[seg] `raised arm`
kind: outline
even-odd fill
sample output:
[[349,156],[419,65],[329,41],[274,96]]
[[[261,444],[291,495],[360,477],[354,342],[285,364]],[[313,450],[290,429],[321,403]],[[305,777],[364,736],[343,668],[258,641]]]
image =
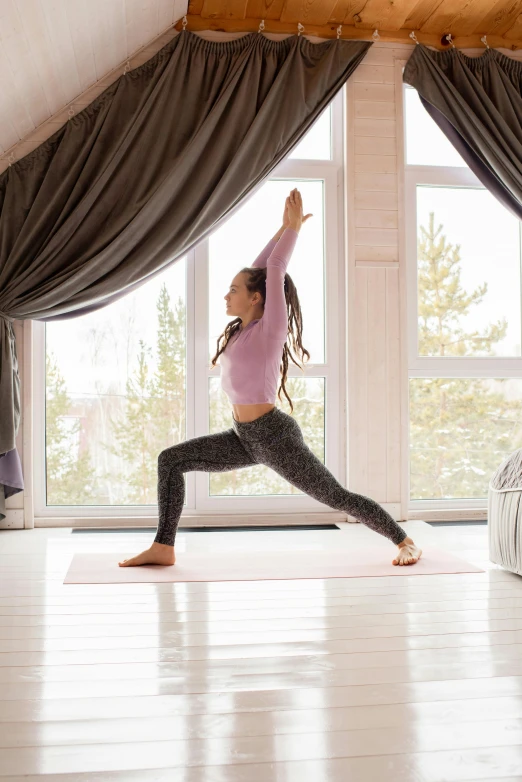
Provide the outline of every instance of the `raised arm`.
[[261,322],[264,333],[270,338],[285,339],[288,331],[288,319],[286,302],[284,290],[284,276],[298,237],[298,232],[291,228],[286,228],[267,260],[266,291],[266,297],[263,316]]
[[267,266],[267,262],[268,258],[272,252],[281,236],[285,228],[281,228],[269,241],[265,247],[257,257],[250,267],[264,268]]

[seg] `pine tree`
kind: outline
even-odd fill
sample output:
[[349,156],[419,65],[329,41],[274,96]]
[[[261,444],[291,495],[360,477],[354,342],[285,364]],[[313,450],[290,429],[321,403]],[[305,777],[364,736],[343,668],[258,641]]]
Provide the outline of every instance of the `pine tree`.
[[[482,498],[487,496],[489,477],[509,453],[522,445],[522,403],[502,392],[507,379],[451,378],[411,378],[410,383],[410,493],[411,499],[454,498]],[[466,333],[459,324],[472,307],[480,304],[487,291],[487,282],[468,296],[460,285],[460,247],[449,244],[440,225],[435,229],[434,213],[430,213],[428,228],[421,226],[418,242],[418,331],[420,356],[464,356],[493,355],[493,345],[503,339],[507,330],[507,319],[485,327],[482,332]]]
[[[108,446],[112,453],[118,457],[124,466],[118,478],[123,490],[123,503],[152,504],[157,503],[157,459],[161,451],[184,440],[186,436],[185,411],[185,357],[186,349],[185,322],[186,318],[183,300],[179,296],[174,311],[170,305],[170,298],[167,288],[163,283],[156,303],[158,324],[156,343],[157,350],[154,362],[151,350],[141,341],[137,368],[127,383],[125,414],[120,420],[111,422],[115,441],[114,445]],[[147,358],[156,368],[152,374]]]
[[161,288],[157,303],[158,330],[157,335],[157,366],[152,383],[152,390],[153,401],[152,418],[154,433],[154,442],[157,453],[186,439],[185,391],[186,387],[186,338],[185,331],[186,315],[184,301],[179,296],[173,311],[170,305],[170,296],[164,283]]
[[151,351],[141,339],[139,343],[138,365],[136,370],[126,383],[126,406],[124,420],[117,421],[111,418],[111,424],[116,444],[107,446],[111,452],[120,458],[125,467],[117,478],[125,485],[123,504],[154,504],[156,500],[157,470],[157,457],[152,429],[152,396],[154,391],[153,384],[149,377],[149,365],[146,358],[150,358]]
[[[97,503],[96,490],[96,474],[90,463],[89,453],[80,451],[76,453],[75,443],[81,433],[81,419],[75,421],[71,413],[72,402],[67,393],[65,380],[59,371],[55,356],[48,350],[46,356],[46,471],[47,505],[72,505],[93,504]],[[72,427],[68,427],[66,423],[67,419],[74,421]]]

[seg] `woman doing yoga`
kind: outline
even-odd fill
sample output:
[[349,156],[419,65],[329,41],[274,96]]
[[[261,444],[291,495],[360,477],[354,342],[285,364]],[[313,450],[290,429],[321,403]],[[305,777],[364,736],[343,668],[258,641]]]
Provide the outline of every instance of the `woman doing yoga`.
[[286,199],[282,226],[250,267],[245,267],[235,276],[225,297],[227,314],[236,318],[229,322],[217,343],[217,351],[212,361],[213,367],[220,356],[222,386],[232,406],[232,427],[220,433],[193,438],[162,450],[158,458],[158,493],[159,525],[151,547],[135,557],[119,562],[120,567],[150,564],[173,565],[175,561],[175,537],[184,502],[184,473],[191,471],[220,472],[261,464],[268,466],[301,491],[332,508],[347,513],[392,541],[399,549],[393,565],[410,565],[416,563],[422,553],[395,520],[375,501],[365,496],[352,493],[342,486],[305,443],[299,426],[293,417],[274,405],[280,372],[282,376],[279,397],[283,390],[293,412],[293,406],[285,387],[289,355],[297,366],[286,341],[288,336],[303,358],[311,356],[301,343],[302,323],[301,310],[296,289],[286,270],[302,226],[312,215],[303,216],[301,193],[295,188]]

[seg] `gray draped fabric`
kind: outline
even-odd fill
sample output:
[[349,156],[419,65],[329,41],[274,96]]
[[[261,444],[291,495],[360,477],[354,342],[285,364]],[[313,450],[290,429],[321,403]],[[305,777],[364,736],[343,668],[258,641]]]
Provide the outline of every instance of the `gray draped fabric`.
[[315,44],[297,34],[275,42],[256,32],[225,42],[209,41],[183,30],[146,63],[124,75],[43,144],[0,175],[0,455],[14,449],[20,414],[20,394],[13,329],[9,319],[55,320],[79,316],[108,305],[162,271],[216,229],[267,176],[305,134],[363,58],[372,43],[333,39]]
[[6,517],[6,509],[5,500],[11,496],[23,490],[24,486],[21,465],[19,455],[16,448],[3,455],[0,459],[0,522]]
[[485,187],[489,190],[518,218],[522,219],[522,63],[490,48],[478,57],[470,57],[455,48],[444,51],[433,51],[418,43],[414,48],[404,70],[403,80],[417,90],[426,109]]

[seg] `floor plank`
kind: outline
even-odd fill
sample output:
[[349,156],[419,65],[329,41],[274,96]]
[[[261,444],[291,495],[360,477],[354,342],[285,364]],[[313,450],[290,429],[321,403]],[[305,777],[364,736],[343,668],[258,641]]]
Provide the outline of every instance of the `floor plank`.
[[103,692],[80,698],[13,700],[0,701],[0,722],[19,721],[43,722],[61,720],[123,718],[138,714],[143,718],[176,716],[180,714],[213,714],[275,711],[324,709],[401,704],[435,703],[459,700],[478,700],[487,698],[510,697],[517,699],[522,696],[522,679],[517,676],[463,680],[445,680],[409,683],[395,682],[381,684],[378,688],[373,685],[341,686],[290,689],[238,690],[232,693],[214,692],[176,694],[159,693],[151,696],[130,696],[113,697]]
[[0,666],[0,684],[10,683],[15,684],[33,682],[43,684],[58,682],[108,681],[131,680],[169,679],[182,675],[188,682],[192,677],[196,682],[203,676],[208,679],[218,679],[223,676],[261,676],[266,674],[305,673],[315,673],[319,667],[331,671],[344,671],[356,669],[393,668],[411,666],[420,671],[425,666],[439,667],[444,665],[457,667],[464,664],[478,667],[483,663],[522,663],[522,644],[493,644],[471,648],[447,648],[376,652],[327,653],[306,655],[281,654],[276,656],[226,657],[145,662],[125,662],[105,663],[97,661],[94,654],[92,660],[79,664],[16,666]]
[[232,766],[253,763],[262,757],[264,764],[277,763],[321,761],[382,756],[404,756],[427,753],[431,755],[443,751],[481,750],[481,752],[499,750],[522,763],[522,747],[519,740],[522,720],[505,720],[500,722],[493,721],[447,725],[411,726],[388,727],[384,729],[344,730],[328,732],[323,730],[301,734],[236,737],[220,739],[180,739],[161,741],[105,744],[59,745],[23,748],[23,754],[18,748],[0,749],[0,776],[43,773],[78,773],[88,771],[110,771],[158,768],[182,768],[210,765]]
[[290,641],[274,637],[272,643],[249,644],[242,638],[242,643],[227,645],[210,643],[203,645],[188,645],[174,649],[168,646],[157,646],[157,636],[143,636],[141,646],[135,638],[69,639],[50,641],[13,639],[0,642],[0,668],[10,666],[46,666],[144,662],[161,662],[181,660],[238,659],[320,654],[403,651],[418,649],[434,649],[464,647],[486,647],[504,644],[522,644],[522,629],[509,631],[421,635],[417,636],[407,633],[402,637],[398,636],[379,638],[346,639],[317,641],[300,639]]
[[[59,782],[181,782],[326,782],[399,780],[413,782],[522,780],[522,632],[522,579],[488,561],[487,527],[432,527],[418,521],[405,523],[408,533],[425,545],[447,546],[486,571],[481,573],[348,579],[170,584],[63,585],[63,579],[74,552],[142,551],[147,536],[135,533],[74,535],[68,529],[2,533],[0,570],[0,779]],[[345,524],[338,531],[181,534],[177,556],[187,550],[288,550],[346,545],[390,545],[362,525]]]
[[175,737],[180,740],[245,736],[300,734],[319,729],[325,731],[360,730],[408,725],[421,726],[457,723],[478,723],[486,721],[508,721],[515,731],[522,716],[522,703],[515,697],[457,700],[441,703],[399,704],[302,710],[290,709],[282,711],[242,712],[240,721],[236,714],[200,715],[182,715],[149,718],[145,721],[140,717],[98,720],[48,721],[42,724],[27,721],[4,724],[0,733],[0,747],[49,746],[103,743],[162,741]]

